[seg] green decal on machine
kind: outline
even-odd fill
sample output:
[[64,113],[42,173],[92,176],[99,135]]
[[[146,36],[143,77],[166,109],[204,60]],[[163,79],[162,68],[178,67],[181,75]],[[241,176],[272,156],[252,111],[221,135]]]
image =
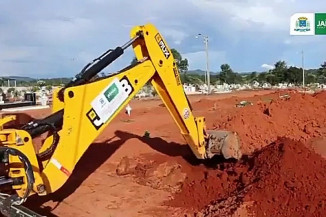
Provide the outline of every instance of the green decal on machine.
[[126,76],[120,80],[116,78],[91,102],[92,109],[86,114],[89,119],[95,127],[97,130],[112,117],[125,101],[133,92],[134,90],[132,86]]
[[110,102],[119,94],[119,90],[116,84],[114,82],[105,92],[104,94],[108,101]]

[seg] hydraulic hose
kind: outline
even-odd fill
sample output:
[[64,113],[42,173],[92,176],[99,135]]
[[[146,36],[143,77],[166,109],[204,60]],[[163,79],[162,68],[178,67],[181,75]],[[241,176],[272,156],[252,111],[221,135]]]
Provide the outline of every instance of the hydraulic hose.
[[[80,85],[84,84],[88,82],[102,70],[110,64],[117,59],[123,54],[125,49],[132,45],[137,39],[143,36],[141,31],[139,32],[136,37],[132,38],[126,43],[120,47],[117,47],[113,50],[110,49],[94,60],[90,63],[85,66],[79,74],[75,76],[75,78],[61,89],[58,94],[58,98],[62,101],[64,101],[64,92],[66,88]],[[52,129],[58,131],[62,128],[64,111],[63,109],[41,120],[32,121],[23,127],[22,129],[27,131],[31,135],[32,139]]]
[[20,151],[16,149],[8,147],[0,147],[0,153],[6,153],[14,156],[18,156],[18,157],[22,163],[23,163],[26,175],[27,181],[27,188],[25,192],[23,197],[19,197],[13,202],[15,205],[19,205],[23,203],[26,200],[30,193],[33,187],[34,182],[35,184],[35,179],[32,166],[27,156]]

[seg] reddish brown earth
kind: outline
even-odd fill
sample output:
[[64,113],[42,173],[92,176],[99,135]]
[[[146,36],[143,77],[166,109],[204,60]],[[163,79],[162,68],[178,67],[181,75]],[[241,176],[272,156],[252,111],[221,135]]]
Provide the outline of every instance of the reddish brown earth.
[[[89,148],[76,167],[67,183],[58,191],[46,197],[31,197],[26,204],[41,213],[50,216],[180,216],[192,216],[321,216],[325,211],[325,160],[321,157],[326,155],[325,133],[326,105],[326,92],[313,95],[303,94],[292,91],[273,92],[269,91],[243,91],[234,93],[209,96],[191,96],[190,100],[196,116],[205,116],[208,129],[223,129],[234,130],[239,134],[245,155],[241,161],[237,162],[215,158],[208,162],[202,162],[195,159],[189,150],[168,112],[160,100],[147,100],[143,101],[133,100],[130,104],[133,109],[131,117],[121,113]],[[49,109],[25,112],[37,118],[50,113]],[[254,104],[243,107],[236,107],[243,99]],[[143,137],[145,131],[150,131],[150,138]],[[41,139],[35,142],[41,143]]]
[[289,92],[290,98],[278,98],[286,93],[274,94],[256,102],[255,106],[250,106],[239,109],[235,113],[227,115],[221,119],[219,117],[214,120],[214,128],[221,128],[235,131],[239,134],[243,144],[243,151],[248,154],[274,141],[279,137],[285,137],[306,142],[311,138],[325,135],[326,117],[325,107],[326,109],[325,93],[317,94],[314,96],[306,94],[297,94],[294,92]]
[[[202,173],[202,176],[188,179],[181,192],[175,195],[174,199],[168,202],[169,205],[191,208],[197,208],[198,212],[194,212],[198,215],[205,216],[232,216],[243,204],[247,204],[247,212],[237,215],[244,216],[323,216],[326,210],[326,185],[324,181],[326,177],[326,162],[321,156],[310,150],[300,142],[296,142],[292,140],[283,138],[255,153],[255,154],[236,163],[224,163],[223,170],[207,170]],[[213,203],[205,207],[209,202]]]

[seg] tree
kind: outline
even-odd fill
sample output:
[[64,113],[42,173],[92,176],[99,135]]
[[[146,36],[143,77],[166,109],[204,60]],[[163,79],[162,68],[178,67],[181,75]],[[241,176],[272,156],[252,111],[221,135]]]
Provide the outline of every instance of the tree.
[[[219,75],[219,80],[220,78],[221,83],[225,83],[230,84],[235,83],[240,81],[238,80],[243,80],[242,79],[243,78],[236,73],[234,73],[229,64],[222,64],[220,68],[221,68],[221,71]],[[240,78],[241,77],[241,79]]]
[[137,63],[138,61],[136,57],[133,57],[132,62],[131,60],[131,65],[133,65]]
[[228,74],[232,72],[230,66],[227,64],[223,64],[220,66],[221,70],[219,77],[221,81],[221,83],[227,83]]
[[318,70],[317,75],[318,73],[318,77],[326,77],[326,60],[325,62],[321,64],[321,66]]
[[324,69],[326,69],[326,60],[322,65],[321,63],[321,68]]
[[153,88],[151,91],[152,96],[154,96],[154,97],[158,95],[157,91],[155,91],[157,90]]
[[45,85],[46,84],[45,81],[41,80],[38,80],[37,83],[37,85],[41,87]]
[[189,65],[188,61],[185,57],[185,59],[182,58],[182,56],[176,49],[172,48],[171,51],[174,58],[176,62],[177,66],[181,73],[187,73]]
[[284,81],[289,83],[300,84],[303,79],[302,69],[295,67],[292,67],[288,68],[284,75],[284,77],[283,81],[280,82],[284,82]]
[[276,67],[270,72],[274,75],[273,81],[277,83],[279,83],[285,81],[286,79],[287,65],[285,61],[280,61],[276,62],[274,66]]
[[51,85],[47,85],[46,88],[46,90],[51,91],[52,90],[52,86]]
[[264,83],[267,82],[266,75],[267,77],[267,73],[266,72],[262,72],[264,73],[260,73],[257,77],[257,81],[260,83]]
[[21,94],[20,91],[16,90],[13,92],[14,97],[16,97],[16,98]]
[[232,77],[233,81],[233,83],[238,84],[243,84],[243,77],[238,73],[233,73]]
[[31,86],[31,91],[34,92],[36,92],[40,90],[41,89],[37,86],[33,86],[32,88]]
[[171,51],[174,58],[177,63],[178,65],[182,59],[182,56],[181,55],[176,49],[172,48]]
[[268,73],[266,75],[266,81],[272,85],[274,85],[278,83],[278,81],[275,75],[276,74]]
[[203,80],[204,80],[203,76],[198,74],[181,74],[180,79],[181,77],[181,82],[184,83],[188,83],[198,85],[204,84]]
[[287,69],[287,65],[285,61],[279,61],[274,64],[275,68],[273,69]]
[[250,73],[250,74],[246,76],[245,81],[245,82],[250,83],[256,80],[257,80],[257,72],[254,72]]
[[189,64],[188,65],[188,60],[185,58],[186,59],[182,59],[180,62],[178,67],[181,73],[185,73],[186,74],[187,73]]
[[11,87],[12,88],[8,88],[7,92],[8,94],[15,91],[15,88]]
[[306,82],[307,84],[316,83],[317,79],[317,76],[316,75],[312,73],[308,73],[306,77]]

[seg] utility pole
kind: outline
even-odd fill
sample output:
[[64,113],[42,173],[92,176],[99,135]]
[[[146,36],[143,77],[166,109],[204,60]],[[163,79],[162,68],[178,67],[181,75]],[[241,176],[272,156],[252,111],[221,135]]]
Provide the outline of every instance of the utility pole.
[[305,88],[305,75],[304,62],[304,52],[302,49],[302,64],[303,78],[303,88]]
[[206,76],[207,78],[208,93],[206,94],[210,94],[211,93],[210,88],[210,78],[209,65],[208,50],[208,36],[203,36],[203,35],[199,33],[196,37],[197,38],[199,37],[197,36],[202,36],[204,40],[205,47],[206,59],[206,69],[205,82],[206,84]]
[[211,93],[210,88],[210,78],[209,65],[208,50],[208,38],[207,35],[204,39],[205,43],[206,57],[206,68],[207,76],[208,90],[208,94],[210,94]]

